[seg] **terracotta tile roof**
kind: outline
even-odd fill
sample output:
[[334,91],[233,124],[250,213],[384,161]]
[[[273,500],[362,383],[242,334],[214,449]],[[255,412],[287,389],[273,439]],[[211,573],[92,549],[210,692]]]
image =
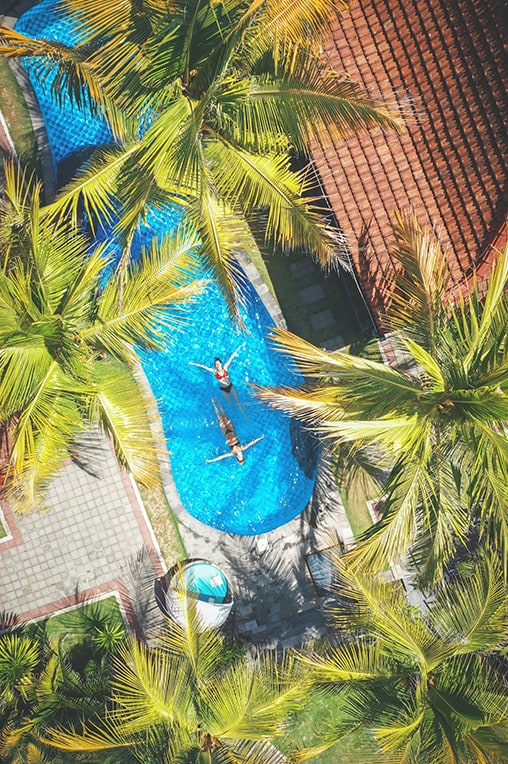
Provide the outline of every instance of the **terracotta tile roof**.
[[346,235],[363,288],[377,318],[384,311],[386,298],[385,277],[392,265],[389,251],[393,242],[390,216],[395,208],[414,208],[420,221],[434,224],[446,249],[454,279],[458,284],[476,265],[483,279],[488,275],[493,258],[491,243],[499,245],[507,210],[506,180],[508,100],[502,33],[504,0],[355,0],[350,13],[337,23],[329,49],[331,64],[365,86],[374,95],[400,102],[409,116],[407,127],[401,135],[378,132],[356,136],[330,147],[323,138],[313,153],[320,176],[337,220]]

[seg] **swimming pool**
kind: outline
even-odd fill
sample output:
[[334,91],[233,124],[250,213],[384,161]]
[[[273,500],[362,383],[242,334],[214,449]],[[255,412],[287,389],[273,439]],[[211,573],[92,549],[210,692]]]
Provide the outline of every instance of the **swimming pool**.
[[[186,310],[188,320],[181,331],[168,338],[163,352],[141,352],[142,365],[158,403],[169,451],[173,476],[182,504],[193,517],[218,530],[245,535],[265,533],[293,519],[304,509],[312,494],[315,477],[315,455],[313,444],[299,424],[280,412],[270,409],[252,396],[250,384],[271,385],[295,384],[295,376],[285,357],[275,352],[266,339],[273,322],[253,287],[245,281],[245,306],[240,309],[246,330],[241,330],[231,322],[223,296],[215,284],[210,282],[203,293]],[[51,94],[49,79],[43,87],[32,77],[47,129],[56,175],[60,182],[65,181],[93,147],[111,142],[111,136],[105,124],[85,111],[81,112],[67,104],[62,109]],[[189,361],[212,366],[216,355],[225,361],[238,346],[240,351],[229,369],[242,406],[225,403],[226,411],[233,422],[241,442],[246,443],[262,435],[264,439],[247,451],[244,466],[232,458],[209,464],[205,461],[228,451],[216,420],[211,399],[220,394],[212,374],[190,365]],[[18,20],[16,29],[26,34],[72,43],[69,26],[53,0],[44,0]],[[137,246],[155,234],[162,237],[178,223],[181,211],[169,208],[150,212],[137,240]]]

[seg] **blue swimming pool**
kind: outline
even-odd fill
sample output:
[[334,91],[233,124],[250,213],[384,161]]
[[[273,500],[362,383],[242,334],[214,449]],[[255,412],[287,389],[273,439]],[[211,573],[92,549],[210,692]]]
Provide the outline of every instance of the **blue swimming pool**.
[[[241,310],[245,329],[241,330],[231,322],[223,296],[215,284],[210,282],[203,293],[187,310],[187,319],[181,331],[169,336],[163,352],[141,353],[142,364],[158,403],[169,451],[173,476],[182,504],[191,515],[211,527],[236,534],[253,535],[269,531],[291,520],[304,509],[312,494],[315,477],[315,453],[313,444],[299,424],[259,402],[252,395],[250,384],[273,385],[295,384],[295,373],[287,366],[287,360],[271,348],[267,336],[273,322],[249,281],[245,285],[245,305]],[[57,178],[65,181],[93,147],[111,142],[111,136],[103,121],[68,104],[60,107],[50,92],[50,80],[43,87],[32,78],[46,126]],[[246,443],[264,434],[264,439],[247,451],[244,466],[232,458],[209,464],[205,461],[226,452],[227,448],[214,414],[212,398],[219,394],[217,384],[210,373],[190,365],[189,360],[211,366],[216,355],[225,360],[239,346],[240,350],[229,370],[243,408],[226,402],[226,410],[234,424],[241,442]],[[25,34],[73,44],[68,23],[56,8],[55,0],[44,0],[20,19],[15,28]],[[181,214],[178,209],[168,209],[148,212],[146,224],[138,236],[138,245],[155,235],[162,236],[176,226]]]

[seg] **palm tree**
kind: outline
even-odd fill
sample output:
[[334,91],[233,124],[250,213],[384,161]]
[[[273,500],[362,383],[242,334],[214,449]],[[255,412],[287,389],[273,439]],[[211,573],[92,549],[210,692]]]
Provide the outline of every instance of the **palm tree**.
[[139,261],[130,267],[126,280],[113,273],[107,277],[112,265],[102,246],[95,246],[63,220],[52,222],[40,214],[38,186],[26,185],[22,174],[9,165],[6,169],[5,199],[0,208],[0,434],[7,443],[4,482],[9,497],[19,511],[34,506],[42,490],[60,467],[63,459],[72,455],[76,438],[85,428],[99,427],[112,438],[119,461],[143,484],[153,483],[158,475],[157,450],[151,430],[152,406],[136,380],[137,356],[134,345],[151,348],[161,347],[161,330],[168,331],[179,325],[179,306],[200,290],[200,282],[193,280],[195,239],[181,232],[144,252]]
[[339,639],[303,661],[313,671],[315,681],[327,689],[342,710],[341,728],[326,730],[319,746],[299,753],[299,761],[308,758],[329,747],[360,725],[370,728],[383,753],[382,761],[412,764],[498,764],[507,761],[508,717],[506,698],[506,666],[498,651],[505,639],[506,609],[503,577],[496,556],[485,556],[476,561],[474,568],[436,589],[430,609],[409,607],[402,583],[348,569],[339,559],[332,560],[338,576],[337,593],[345,599],[334,613]]
[[113,220],[118,206],[123,208],[117,228],[128,254],[130,238],[148,203],[155,205],[174,203],[184,206],[187,219],[194,224],[211,269],[231,300],[239,294],[235,249],[250,246],[247,226],[256,212],[263,212],[263,235],[283,248],[304,247],[328,267],[336,262],[340,249],[336,233],[325,224],[317,200],[305,195],[315,185],[309,170],[293,171],[289,163],[294,152],[307,152],[314,136],[340,138],[360,129],[401,128],[401,117],[384,104],[371,98],[347,78],[332,71],[319,49],[337,5],[331,0],[299,0],[288,5],[287,0],[178,0],[126,1],[64,0],[78,36],[76,47],[27,38],[3,26],[0,55],[34,59],[33,72],[42,79],[55,76],[52,88],[103,115],[116,138],[116,145],[101,149],[61,193],[51,210],[56,214],[71,211],[75,217],[82,201],[91,221],[95,217]]
[[80,730],[61,727],[46,733],[47,743],[66,751],[85,752],[128,749],[142,764],[208,763],[282,764],[287,759],[269,742],[283,730],[287,716],[300,706],[308,685],[301,668],[292,658],[260,657],[248,660],[244,655],[224,662],[224,640],[217,631],[203,631],[197,620],[194,608],[187,608],[184,628],[169,621],[166,630],[149,646],[134,639],[114,658],[113,706],[103,721]]
[[111,634],[115,632],[115,644],[125,638],[125,633],[102,612],[102,617],[95,617],[93,633],[79,635],[79,643],[75,642],[76,634],[62,634],[51,637],[46,623],[27,625],[0,636],[0,758],[5,764],[40,763],[53,761],[56,752],[42,741],[43,732],[49,724],[68,723],[96,716],[102,709],[109,695],[111,672],[111,649],[106,649],[105,642],[112,648]]
[[478,525],[480,536],[493,543],[507,562],[508,530],[506,511],[508,504],[508,445],[504,429],[508,416],[508,348],[506,343],[508,251],[500,252],[485,296],[481,301],[475,284],[465,296],[453,294],[448,287],[447,260],[432,232],[419,226],[414,216],[397,215],[395,230],[397,246],[395,254],[404,269],[395,279],[391,307],[387,321],[397,334],[395,340],[412,360],[409,370],[394,368],[344,352],[328,353],[283,330],[275,334],[277,348],[293,357],[309,383],[300,388],[259,391],[260,397],[314,425],[327,438],[366,460],[375,461],[385,472],[380,494],[385,496],[384,517],[370,537],[355,552],[360,563],[380,569],[395,560],[400,560],[414,542],[427,549],[426,568],[421,575],[439,576],[446,561],[467,538],[473,525]]

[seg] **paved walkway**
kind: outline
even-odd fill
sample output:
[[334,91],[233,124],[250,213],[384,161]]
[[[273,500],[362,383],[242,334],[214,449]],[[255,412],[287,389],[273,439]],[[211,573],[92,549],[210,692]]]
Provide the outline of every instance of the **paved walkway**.
[[90,435],[81,458],[86,452],[88,464],[80,466],[72,462],[66,464],[50,488],[48,495],[49,510],[43,513],[37,512],[15,517],[7,505],[1,505],[10,537],[0,541],[0,612],[17,614],[21,621],[41,617],[87,598],[111,592],[118,595],[132,623],[134,617],[144,624],[151,605],[147,601],[147,593],[140,595],[140,580],[153,582],[163,571],[144,510],[128,477],[120,472],[115,458],[108,443]]

